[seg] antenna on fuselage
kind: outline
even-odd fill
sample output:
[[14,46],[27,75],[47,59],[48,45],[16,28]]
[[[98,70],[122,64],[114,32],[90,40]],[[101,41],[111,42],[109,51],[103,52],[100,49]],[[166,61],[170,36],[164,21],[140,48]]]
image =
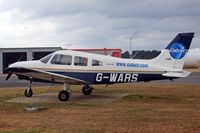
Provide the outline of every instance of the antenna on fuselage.
[[67,46],[67,50],[70,50],[70,46],[72,46],[71,42],[70,44],[65,45]]
[[69,44],[65,44],[63,45],[63,49],[68,50],[70,50],[70,46],[72,46],[72,44],[70,42]]

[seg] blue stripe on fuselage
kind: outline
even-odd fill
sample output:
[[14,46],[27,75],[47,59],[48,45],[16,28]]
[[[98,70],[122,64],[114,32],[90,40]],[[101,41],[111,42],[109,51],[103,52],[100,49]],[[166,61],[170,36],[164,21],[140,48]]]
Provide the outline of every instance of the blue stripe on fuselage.
[[90,72],[69,72],[53,71],[49,71],[49,72],[58,74],[70,77],[81,80],[85,81],[91,84],[106,84],[123,83],[135,82],[146,81],[157,80],[170,79],[168,76],[168,78],[161,75],[163,74],[146,74],[128,73],[112,73]]

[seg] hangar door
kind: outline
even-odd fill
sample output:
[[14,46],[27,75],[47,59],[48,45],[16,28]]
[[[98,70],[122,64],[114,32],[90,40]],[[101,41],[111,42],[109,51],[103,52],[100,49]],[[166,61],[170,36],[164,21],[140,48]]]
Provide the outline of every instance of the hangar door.
[[5,72],[5,68],[6,68],[11,64],[18,61],[26,61],[27,59],[27,53],[25,52],[9,52],[7,53],[3,53],[3,73],[7,73]]
[[43,52],[33,52],[33,60],[38,60],[51,53],[55,51],[51,51],[45,52],[47,51]]

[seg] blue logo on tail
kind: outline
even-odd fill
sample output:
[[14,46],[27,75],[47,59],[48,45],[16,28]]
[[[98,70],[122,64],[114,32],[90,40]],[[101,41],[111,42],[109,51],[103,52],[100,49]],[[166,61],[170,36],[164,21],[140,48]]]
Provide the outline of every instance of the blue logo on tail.
[[177,60],[181,59],[185,56],[186,52],[186,50],[185,46],[181,43],[177,42],[178,43],[174,43],[170,48],[170,51],[169,51],[172,58],[177,59]]

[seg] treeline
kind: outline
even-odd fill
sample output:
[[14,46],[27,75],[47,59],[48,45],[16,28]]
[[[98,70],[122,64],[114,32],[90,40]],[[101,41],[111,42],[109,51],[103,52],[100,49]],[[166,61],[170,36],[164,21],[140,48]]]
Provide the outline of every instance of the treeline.
[[161,52],[162,51],[158,51],[154,50],[152,51],[138,50],[134,50],[130,56],[129,51],[123,52],[121,55],[122,58],[126,58],[141,59],[152,59],[158,56]]

